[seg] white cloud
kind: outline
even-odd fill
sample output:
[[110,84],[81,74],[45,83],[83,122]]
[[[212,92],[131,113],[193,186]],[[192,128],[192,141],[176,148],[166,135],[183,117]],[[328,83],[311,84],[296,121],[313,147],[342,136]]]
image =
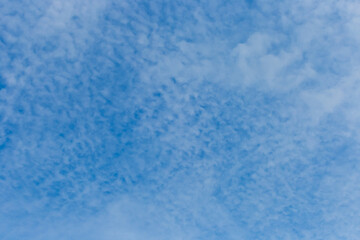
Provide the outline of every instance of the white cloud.
[[[297,86],[303,79],[295,78],[293,76],[301,70],[302,66],[298,64],[300,66],[294,66],[296,61],[301,62],[302,54],[301,49],[280,50],[274,54],[275,49],[281,47],[281,36],[272,36],[265,34],[255,33],[249,37],[246,43],[239,44],[234,50],[233,54],[237,56],[237,66],[239,69],[241,75],[233,81],[237,81],[242,85],[249,86],[254,85],[259,86],[263,90],[288,90]],[[300,68],[292,74],[292,68]],[[306,75],[301,75],[302,78],[309,77]],[[307,71],[304,73],[312,73]]]
[[332,113],[342,104],[344,98],[344,94],[342,90],[343,89],[334,88],[321,91],[306,91],[302,92],[301,97],[302,95],[302,100],[306,103],[309,109],[309,112],[307,112],[314,123],[317,124],[322,117],[327,114]]
[[[12,219],[0,224],[0,229],[13,229],[6,234],[7,239],[25,238],[36,239],[240,239],[323,239],[331,235],[352,238],[357,232],[354,224],[348,227],[336,220],[357,222],[350,209],[356,207],[358,165],[352,143],[359,139],[359,61],[358,5],[353,2],[286,1],[282,2],[258,1],[252,5],[233,1],[207,3],[174,1],[167,3],[139,1],[47,1],[45,5],[22,10],[15,4],[12,10],[2,12],[5,31],[0,46],[9,51],[2,51],[1,74],[7,86],[0,90],[0,123],[5,127],[1,129],[0,156],[8,161],[0,162],[0,199],[2,215]],[[347,196],[348,201],[340,199],[338,192]],[[325,199],[330,199],[331,205],[326,205]],[[342,167],[346,160],[350,167]],[[77,215],[70,213],[75,208]]]

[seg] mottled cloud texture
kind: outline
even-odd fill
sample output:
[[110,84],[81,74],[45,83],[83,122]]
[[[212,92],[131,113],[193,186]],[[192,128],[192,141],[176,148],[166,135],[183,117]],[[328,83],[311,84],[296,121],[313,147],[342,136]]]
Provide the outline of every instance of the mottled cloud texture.
[[228,240],[276,240],[280,239],[339,240],[358,240],[360,235],[360,29],[360,2],[348,0],[305,1],[236,0],[222,1],[64,0],[2,0],[0,4],[0,240],[59,240],[81,239],[94,240]]

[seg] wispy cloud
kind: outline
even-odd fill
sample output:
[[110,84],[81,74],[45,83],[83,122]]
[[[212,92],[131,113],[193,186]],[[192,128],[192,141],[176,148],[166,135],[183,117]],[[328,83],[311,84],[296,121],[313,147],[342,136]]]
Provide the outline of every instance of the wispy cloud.
[[34,3],[27,1],[4,1],[0,6],[0,239],[300,239],[358,239],[360,222],[358,205],[359,191],[359,82],[359,4],[355,1],[230,1],[92,1],[61,1],[47,0]]

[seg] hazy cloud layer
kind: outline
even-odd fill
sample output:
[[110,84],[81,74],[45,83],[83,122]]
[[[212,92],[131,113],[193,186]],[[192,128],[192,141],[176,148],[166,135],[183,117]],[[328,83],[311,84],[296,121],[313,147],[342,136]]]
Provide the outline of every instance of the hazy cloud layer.
[[261,1],[99,1],[8,1],[0,2],[0,238],[5,240],[26,239],[92,239],[96,240],[181,239],[343,239],[356,240],[360,234],[360,164],[359,160],[360,126],[360,87],[358,67],[360,63],[360,4],[355,1]]

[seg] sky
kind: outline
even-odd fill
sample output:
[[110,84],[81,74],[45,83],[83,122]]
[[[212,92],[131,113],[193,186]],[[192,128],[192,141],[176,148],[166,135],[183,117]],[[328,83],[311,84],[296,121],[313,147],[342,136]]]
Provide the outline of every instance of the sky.
[[359,240],[360,231],[360,2],[351,0],[334,1],[295,0],[211,0],[151,0],[0,0],[0,240],[145,240],[339,240]]

